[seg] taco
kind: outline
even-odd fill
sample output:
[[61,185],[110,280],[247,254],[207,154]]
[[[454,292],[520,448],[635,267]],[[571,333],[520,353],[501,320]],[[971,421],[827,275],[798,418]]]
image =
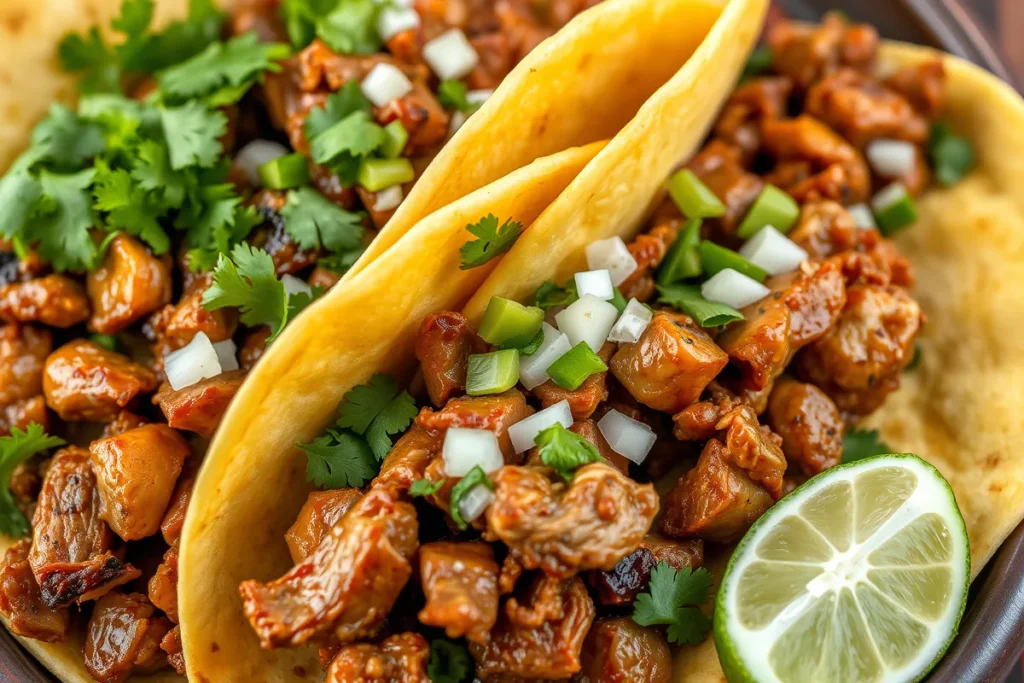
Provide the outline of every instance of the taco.
[[[3,4],[0,37],[9,54],[0,71],[0,108],[6,117],[0,140],[0,336],[0,404],[2,579],[0,610],[8,629],[64,681],[117,680],[148,674],[173,680],[184,673],[177,605],[178,544],[182,521],[202,455],[251,367],[291,319],[338,282],[378,232],[389,236],[362,259],[373,262],[419,218],[511,171],[528,166],[516,182],[529,221],[557,195],[598,149],[693,52],[721,11],[721,2],[697,0],[664,1],[652,12],[639,0],[472,3],[268,0],[232,4],[227,15],[208,2],[122,2]],[[440,285],[449,297],[469,298],[494,262]],[[394,280],[399,290],[419,294],[415,267]],[[110,18],[110,30],[87,25]]]

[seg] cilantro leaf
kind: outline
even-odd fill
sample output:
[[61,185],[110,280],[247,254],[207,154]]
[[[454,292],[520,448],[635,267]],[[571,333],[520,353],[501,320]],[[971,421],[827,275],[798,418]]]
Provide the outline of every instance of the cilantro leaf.
[[116,48],[126,71],[150,74],[186,60],[195,55],[220,38],[223,17],[211,0],[190,0],[186,18],[169,23],[162,31],[141,36],[134,40],[128,40]]
[[42,197],[42,185],[25,171],[13,171],[0,180],[0,233],[7,239],[17,238],[27,242],[33,239],[28,236],[29,220]]
[[310,140],[311,155],[316,163],[325,164],[334,170],[341,169],[348,175],[353,160],[368,156],[384,144],[388,136],[381,126],[372,121],[370,115],[362,111],[357,111],[350,114],[329,128]]
[[932,163],[936,180],[942,185],[947,187],[956,184],[974,167],[976,159],[975,151],[971,142],[966,138],[953,133],[948,124],[942,120],[932,125],[928,142],[928,153]]
[[359,434],[365,434],[371,424],[391,403],[399,394],[399,388],[395,379],[387,374],[377,373],[372,376],[369,383],[355,386],[345,394],[339,407],[338,427],[351,429]]
[[470,491],[478,486],[484,486],[492,491],[496,489],[494,484],[480,466],[476,465],[454,486],[451,493],[450,510],[450,515],[458,528],[464,530],[468,528],[468,524],[461,514],[459,504]]
[[677,610],[675,622],[669,625],[667,635],[670,643],[678,644],[697,645],[704,641],[711,629],[712,623],[710,619],[696,607],[685,607]]
[[366,432],[367,440],[378,461],[382,461],[391,449],[392,445],[389,435],[401,433],[407,428],[418,412],[414,401],[408,392],[402,390],[386,407],[382,409]]
[[325,269],[337,274],[342,275],[346,273],[355,263],[365,250],[364,246],[361,245],[351,250],[337,252],[321,258],[317,260],[317,266]]
[[538,447],[540,459],[545,465],[554,469],[564,478],[568,481],[572,479],[576,469],[588,463],[603,461],[595,446],[588,440],[568,430],[559,422],[538,433],[535,438],[535,442]]
[[15,467],[37,453],[56,447],[62,446],[66,443],[63,439],[45,434],[39,423],[31,422],[24,431],[16,427],[12,427],[9,436],[0,437],[0,534],[13,538],[25,536],[30,532],[30,525],[16,504],[9,487],[10,479]]
[[472,679],[474,668],[472,661],[465,646],[442,639],[434,639],[431,643],[431,656],[427,668],[427,672],[432,683],[462,683]]
[[269,325],[272,333],[269,339],[274,339],[286,325],[288,314],[288,295],[284,285],[278,280],[271,256],[265,251],[241,243],[232,250],[230,258],[222,254],[213,272],[213,282],[203,295],[203,305],[208,311],[228,307],[239,308],[241,322],[249,326]]
[[359,247],[362,243],[365,231],[360,214],[347,211],[328,199],[312,188],[300,188],[288,192],[286,203],[281,212],[285,220],[285,230],[302,249],[315,249],[324,248],[331,252],[340,251],[350,251]]
[[694,605],[707,603],[712,578],[705,568],[694,570],[688,567],[677,570],[663,560],[653,568],[646,592],[639,593],[634,603],[633,621],[641,625],[669,625],[669,642],[695,644],[701,642],[710,630],[710,622]]
[[57,271],[88,269],[94,264],[98,255],[98,250],[89,233],[95,222],[91,206],[91,195],[88,190],[95,175],[95,169],[87,169],[74,174],[57,174],[44,170],[40,172],[39,183],[44,197],[32,223],[32,235],[22,235],[25,242],[36,243],[39,257],[52,264]]
[[421,497],[433,495],[443,487],[446,481],[443,479],[436,482],[432,482],[426,479],[418,479],[412,482],[408,491],[410,496]]
[[184,202],[188,185],[188,179],[182,172],[172,169],[167,148],[161,143],[154,140],[143,140],[138,146],[135,162],[131,174],[140,188],[148,192],[156,192],[161,195],[164,203],[168,208],[180,208]]
[[499,227],[498,218],[491,213],[481,219],[478,223],[466,225],[466,230],[479,239],[466,242],[460,249],[462,260],[461,269],[466,270],[478,267],[504,253],[510,249],[522,233],[524,227],[520,222],[508,219]]
[[353,79],[348,82],[336,92],[329,95],[323,108],[317,107],[311,110],[304,123],[304,129],[307,139],[311,140],[327,130],[343,119],[356,112],[362,111],[368,115],[372,114],[372,105],[362,92],[359,83]]
[[161,123],[168,145],[172,169],[178,170],[190,166],[210,167],[216,163],[223,150],[219,139],[227,132],[227,116],[219,111],[211,110],[196,101],[190,101],[178,107],[160,107]]
[[322,488],[361,487],[377,473],[372,452],[364,439],[345,431],[328,430],[326,434],[307,444],[296,444],[307,454],[307,479]]
[[122,230],[138,237],[148,244],[156,254],[164,254],[170,247],[170,239],[159,222],[163,212],[150,201],[145,192],[135,184],[127,171],[123,169],[112,170],[104,164],[98,164],[93,191],[95,202],[93,206],[96,210],[107,213],[107,225],[112,230]]
[[567,306],[573,303],[579,298],[574,278],[570,278],[562,287],[550,281],[546,281],[539,287],[534,296],[534,305],[541,308],[546,312],[552,308],[560,306]]
[[82,169],[87,160],[103,151],[105,144],[103,133],[98,125],[80,118],[70,109],[59,103],[52,103],[48,115],[32,130],[31,143],[36,152],[38,160],[48,162],[56,168],[69,171],[77,171]]
[[481,105],[472,103],[467,98],[468,91],[466,85],[460,81],[455,79],[446,79],[439,84],[437,92],[437,98],[439,103],[446,108],[453,109],[468,114],[475,112]]
[[[160,72],[157,76],[164,97],[170,101],[181,101],[204,97],[214,97],[221,106],[238,100],[249,87],[259,80],[265,71],[278,72],[281,68],[277,61],[288,56],[290,50],[283,44],[261,42],[254,31],[231,39],[226,43],[218,41],[211,44],[199,54]],[[227,88],[233,96],[229,99],[217,93]]]
[[853,428],[844,435],[842,463],[852,462],[876,455],[892,453],[892,449],[880,439],[878,430],[868,430]]
[[221,255],[229,253],[235,244],[248,235],[252,228],[261,223],[262,219],[253,206],[241,206],[242,198],[235,193],[234,186],[229,184],[199,186],[193,193],[197,215],[190,212],[180,213],[176,223],[176,227],[187,227],[186,239],[190,249],[190,265],[202,270],[213,267]]
[[334,50],[343,54],[369,54],[379,51],[383,44],[376,25],[382,5],[371,0],[338,0],[333,10],[318,18],[315,23],[316,34]]
[[58,55],[63,70],[74,73],[80,73],[79,88],[83,93],[106,92],[119,92],[121,71],[120,63],[115,53],[106,45],[97,27],[93,27],[86,35],[67,34],[58,45]]

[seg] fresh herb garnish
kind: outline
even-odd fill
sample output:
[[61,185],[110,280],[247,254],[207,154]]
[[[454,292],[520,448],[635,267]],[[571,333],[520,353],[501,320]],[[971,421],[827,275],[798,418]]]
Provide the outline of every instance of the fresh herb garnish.
[[711,576],[704,567],[693,570],[688,566],[678,571],[663,560],[653,568],[646,592],[640,593],[634,603],[633,621],[643,626],[658,625],[667,625],[669,643],[697,645],[705,639],[711,628],[711,622],[696,605],[705,604],[709,599]]
[[465,84],[458,80],[454,79],[448,79],[441,82],[438,87],[437,94],[438,102],[446,108],[456,110],[466,114],[470,114],[476,111],[482,105],[470,102],[467,97],[468,90]]
[[948,124],[942,120],[932,125],[928,143],[928,150],[932,165],[935,179],[943,186],[951,186],[960,181],[974,166],[976,159],[974,147],[969,140],[952,132]]
[[331,253],[361,251],[365,232],[362,214],[345,210],[312,188],[300,188],[288,191],[286,203],[281,212],[285,220],[285,230],[302,249],[324,249]]
[[534,305],[541,308],[545,311],[558,306],[567,306],[578,300],[578,293],[574,278],[569,278],[564,285],[560,286],[550,281],[546,281],[539,287],[534,296]]
[[15,538],[27,535],[31,529],[30,524],[16,504],[9,486],[11,476],[16,466],[38,453],[56,447],[62,446],[66,443],[63,439],[46,434],[40,424],[33,422],[23,431],[17,427],[12,427],[9,436],[0,437],[0,533],[8,537]]
[[307,479],[319,487],[330,489],[348,487],[361,487],[375,475],[379,468],[365,439],[351,433],[341,430],[327,429],[324,435],[307,444],[297,444],[307,455]]
[[332,10],[316,18],[315,23],[315,33],[334,50],[343,54],[371,54],[379,51],[383,44],[377,29],[379,14],[385,4],[369,0],[338,0]]
[[603,461],[596,448],[590,441],[568,430],[559,422],[538,433],[535,439],[541,461],[547,466],[556,470],[566,481],[571,481],[576,469],[589,463]]
[[867,430],[853,428],[844,435],[842,462],[846,463],[861,460],[876,455],[892,453],[891,448],[879,438],[878,430]]
[[474,671],[473,663],[465,646],[457,643],[442,639],[433,639],[431,643],[431,656],[427,668],[427,673],[431,683],[463,683],[471,679]]
[[508,218],[499,228],[499,220],[494,214],[489,214],[476,223],[467,225],[465,229],[478,239],[466,242],[460,249],[462,260],[461,269],[466,270],[480,266],[510,250],[523,231],[523,224]]
[[694,319],[701,327],[708,328],[721,326],[745,318],[741,312],[727,305],[706,300],[701,294],[699,285],[670,284],[672,285],[656,285],[660,295],[657,302],[665,304],[685,313]]
[[763,74],[771,69],[774,57],[773,51],[766,45],[760,45],[753,50],[741,74],[741,81],[747,80]]
[[425,479],[417,479],[411,483],[408,493],[412,496],[417,497],[429,496],[435,494],[446,484],[444,479],[435,482]]
[[469,525],[463,517],[459,508],[459,503],[476,486],[481,485],[493,491],[496,487],[480,466],[476,465],[454,486],[451,493],[450,514],[459,529],[465,530]]
[[372,108],[370,102],[362,93],[357,82],[351,81],[337,92],[329,96],[323,108],[316,108],[311,111],[304,124],[304,129],[310,144],[312,158],[317,163],[327,165],[345,185],[354,184],[357,180],[360,162],[382,148],[389,138],[383,127],[373,122],[371,116]]

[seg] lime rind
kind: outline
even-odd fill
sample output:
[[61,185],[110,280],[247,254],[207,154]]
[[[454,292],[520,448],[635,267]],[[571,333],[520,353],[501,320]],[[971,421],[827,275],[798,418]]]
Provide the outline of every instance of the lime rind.
[[[935,467],[913,454],[888,454],[876,456],[836,467],[806,482],[774,506],[755,523],[740,542],[726,567],[716,599],[714,619],[714,637],[719,659],[728,680],[732,683],[743,681],[780,681],[768,661],[766,654],[778,638],[772,639],[768,648],[761,647],[764,656],[753,662],[741,639],[752,637],[750,631],[739,625],[738,609],[732,602],[737,593],[735,584],[748,564],[759,560],[757,548],[768,533],[785,516],[797,514],[800,506],[819,492],[842,481],[851,481],[862,472],[884,467],[902,467],[915,472],[924,486],[930,489],[925,495],[939,494],[943,498],[932,501],[942,510],[925,510],[920,513],[940,512],[948,526],[955,552],[953,561],[949,565],[954,575],[946,612],[938,621],[928,623],[930,642],[915,656],[900,659],[892,650],[877,649],[875,654],[888,664],[895,660],[910,662],[906,666],[879,679],[885,681],[920,681],[941,658],[954,638],[965,608],[970,575],[970,557],[966,527],[949,484]],[[891,532],[878,545],[882,545],[897,534]],[[871,629],[871,620],[865,620],[862,612],[861,617]],[[765,641],[762,636],[756,636],[757,640]],[[883,533],[888,529],[882,524]]]

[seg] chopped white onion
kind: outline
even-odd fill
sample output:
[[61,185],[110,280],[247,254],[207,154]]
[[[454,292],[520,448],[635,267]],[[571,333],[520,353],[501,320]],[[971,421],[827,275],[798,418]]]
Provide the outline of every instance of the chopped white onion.
[[877,229],[873,213],[867,204],[859,203],[846,208],[853,219],[855,223],[859,228],[870,229]]
[[413,9],[406,7],[397,7],[388,5],[381,9],[377,24],[378,31],[382,40],[386,42],[396,35],[411,29],[417,28],[421,24],[419,14]]
[[560,312],[555,317],[558,328],[567,335],[571,346],[575,346],[582,342],[586,342],[596,354],[607,338],[618,317],[618,311],[614,305],[589,294],[583,296]]
[[232,339],[227,339],[220,342],[214,343],[213,346],[216,351],[221,368],[223,372],[238,370],[239,366],[237,358],[237,347]]
[[217,351],[206,334],[202,332],[198,332],[189,344],[182,348],[167,354],[164,358],[164,372],[172,389],[176,391],[205,379],[217,376],[223,371]]
[[478,65],[479,57],[461,29],[454,28],[447,31],[424,45],[422,51],[423,57],[441,80],[452,79],[460,79],[468,75]]
[[874,213],[881,213],[897,202],[901,201],[907,194],[907,190],[901,182],[893,182],[875,194],[871,200],[870,204]]
[[638,264],[624,242],[619,236],[590,243],[586,248],[586,255],[589,268],[593,270],[604,269],[609,271],[613,286],[617,286],[627,279],[637,268]]
[[546,322],[542,324],[543,338],[542,343],[534,353],[528,356],[520,354],[519,359],[519,369],[520,381],[526,389],[530,390],[542,384],[549,379],[547,370],[553,362],[572,349],[568,336]]
[[469,117],[464,112],[458,111],[453,111],[450,117],[448,136],[450,137],[455,135],[455,133],[462,127]]
[[469,104],[482,105],[490,98],[494,91],[493,89],[479,89],[467,91],[466,99]]
[[637,464],[641,464],[648,455],[656,440],[656,436],[651,428],[644,423],[633,419],[612,408],[598,423],[598,427],[611,448],[616,452]]
[[906,141],[889,139],[878,139],[869,143],[865,150],[865,155],[874,171],[881,176],[890,178],[906,176],[913,172],[915,164],[916,152],[914,145]]
[[535,445],[535,438],[540,432],[557,423],[561,424],[566,428],[572,427],[573,421],[571,411],[567,400],[563,400],[528,417],[510,426],[508,433],[516,453],[521,453],[527,451]]
[[576,273],[574,277],[577,289],[578,296],[582,297],[588,294],[592,295],[601,300],[609,301],[614,298],[614,287],[608,270],[602,269]]
[[262,139],[255,139],[243,146],[235,156],[234,163],[243,171],[248,182],[255,187],[263,186],[258,172],[258,168],[268,162],[291,153],[286,147],[278,142]]
[[383,63],[377,63],[361,82],[360,87],[363,94],[376,106],[381,107],[396,99],[404,96],[413,90],[413,85],[401,70],[391,64]]
[[308,294],[312,295],[312,288],[308,283],[293,275],[286,274],[281,277],[281,282],[284,286],[285,291],[289,296],[302,293]]
[[442,449],[445,473],[453,477],[463,477],[476,466],[480,466],[486,474],[492,472],[503,466],[504,460],[495,433],[486,429],[475,429],[451,427],[447,429]]
[[399,206],[403,198],[403,193],[401,185],[393,185],[377,192],[373,206],[373,210],[382,212],[393,210]]
[[462,517],[467,523],[471,523],[480,517],[486,509],[495,499],[495,493],[483,484],[478,484],[468,491],[461,499],[458,504],[459,512]]
[[739,309],[760,300],[771,292],[768,288],[749,277],[731,268],[726,268],[715,274],[702,285],[701,294],[706,300],[725,304],[734,308]]
[[654,317],[652,311],[633,297],[629,302],[608,336],[608,341],[633,343],[637,342]]
[[749,261],[765,270],[771,275],[777,275],[793,271],[798,267],[800,263],[808,259],[807,252],[772,226],[764,227],[742,245],[738,252]]

